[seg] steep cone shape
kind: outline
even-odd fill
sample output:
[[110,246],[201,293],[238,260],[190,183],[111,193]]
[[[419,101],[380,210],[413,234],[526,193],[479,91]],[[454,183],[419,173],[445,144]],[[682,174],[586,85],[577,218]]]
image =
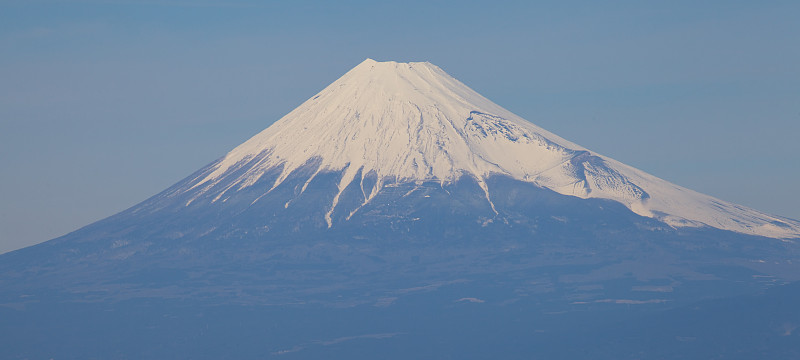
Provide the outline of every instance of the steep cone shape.
[[707,196],[673,184],[567,141],[517,116],[488,100],[434,65],[426,62],[379,62],[367,59],[271,126],[234,149],[179,192],[195,193],[192,199],[213,193],[212,201],[224,200],[240,190],[252,186],[268,172],[280,167],[281,173],[269,188],[263,188],[265,194],[278,186],[293,172],[309,163],[318,163],[315,173],[308,178],[306,185],[321,171],[343,172],[338,182],[339,192],[329,204],[325,217],[328,227],[332,225],[331,216],[344,189],[354,181],[362,182],[368,174],[375,174],[378,180],[368,188],[363,188],[365,204],[370,202],[382,189],[388,178],[393,182],[421,182],[433,180],[448,183],[468,175],[477,180],[493,210],[492,193],[484,181],[488,176],[501,174],[567,195],[583,198],[610,199],[621,203],[637,214],[658,219],[674,227],[697,227],[706,226],[748,234],[777,238],[800,238],[800,224],[793,220],[777,217]]

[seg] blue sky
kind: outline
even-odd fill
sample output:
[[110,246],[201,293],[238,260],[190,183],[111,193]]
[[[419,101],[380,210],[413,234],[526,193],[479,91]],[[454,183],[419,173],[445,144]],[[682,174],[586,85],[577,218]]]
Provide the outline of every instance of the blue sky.
[[48,240],[132,206],[207,164],[267,126],[363,60],[430,61],[500,105],[569,140],[683,186],[724,199],[778,215],[800,218],[800,197],[796,180],[800,174],[800,29],[798,1],[626,1],[480,2],[411,1],[383,3],[372,1],[101,1],[7,0],[0,3],[0,157],[3,163],[0,191],[0,252]]

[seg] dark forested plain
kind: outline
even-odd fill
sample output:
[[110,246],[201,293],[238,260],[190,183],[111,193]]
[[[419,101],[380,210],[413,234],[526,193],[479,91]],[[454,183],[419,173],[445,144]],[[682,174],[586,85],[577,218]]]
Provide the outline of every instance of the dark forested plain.
[[[496,214],[476,180],[466,176],[453,183],[389,184],[364,207],[363,193],[354,185],[343,191],[329,229],[324,221],[325,207],[337,192],[338,173],[318,173],[303,192],[299,190],[315,167],[311,164],[296,171],[264,197],[262,191],[280,174],[278,169],[224,202],[193,200],[191,192],[177,192],[203,170],[137,206],[49,242],[0,255],[0,344],[3,359],[131,359],[154,358],[189,359],[363,359],[539,359],[800,359],[800,252],[796,242],[745,235],[706,227],[676,228],[636,214],[614,201],[569,197],[500,175],[488,179]],[[366,174],[365,181],[375,181],[375,174]]]

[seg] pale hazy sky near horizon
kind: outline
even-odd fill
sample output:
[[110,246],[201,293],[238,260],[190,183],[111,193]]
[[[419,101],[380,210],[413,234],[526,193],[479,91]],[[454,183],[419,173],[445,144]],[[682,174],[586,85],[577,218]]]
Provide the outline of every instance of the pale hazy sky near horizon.
[[7,0],[0,3],[0,199],[0,253],[45,241],[121,211],[155,194],[217,158],[266,127],[365,59],[432,62],[501,106],[569,140],[670,181],[719,198],[782,216],[800,219],[800,194],[797,189],[800,161],[800,1],[622,1],[482,2],[460,1],[408,1],[387,3],[374,1],[106,1]]

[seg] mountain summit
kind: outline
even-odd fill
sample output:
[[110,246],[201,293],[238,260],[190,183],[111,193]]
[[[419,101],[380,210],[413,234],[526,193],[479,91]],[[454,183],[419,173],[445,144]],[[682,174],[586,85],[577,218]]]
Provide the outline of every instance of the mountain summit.
[[[795,221],[773,216],[698,193],[673,184],[572,143],[529,122],[495,104],[429,62],[379,62],[367,59],[274,124],[231,151],[181,188],[178,192],[193,194],[187,204],[211,194],[210,202],[224,201],[240,190],[254,185],[267,174],[278,169],[280,173],[263,193],[267,194],[300,168],[311,165],[313,169],[298,194],[302,193],[319,172],[341,172],[338,182],[338,191],[326,206],[324,217],[328,227],[332,226],[332,215],[344,190],[355,181],[363,194],[362,206],[372,201],[390,179],[392,183],[452,182],[463,176],[470,176],[476,180],[493,212],[498,215],[486,178],[495,175],[503,175],[563,194],[583,198],[609,199],[621,203],[636,214],[657,219],[673,227],[697,227],[706,226],[748,234],[777,238],[800,238],[800,225]],[[363,180],[371,174],[377,179],[365,187]],[[361,207],[356,207],[347,214],[348,219]]]

